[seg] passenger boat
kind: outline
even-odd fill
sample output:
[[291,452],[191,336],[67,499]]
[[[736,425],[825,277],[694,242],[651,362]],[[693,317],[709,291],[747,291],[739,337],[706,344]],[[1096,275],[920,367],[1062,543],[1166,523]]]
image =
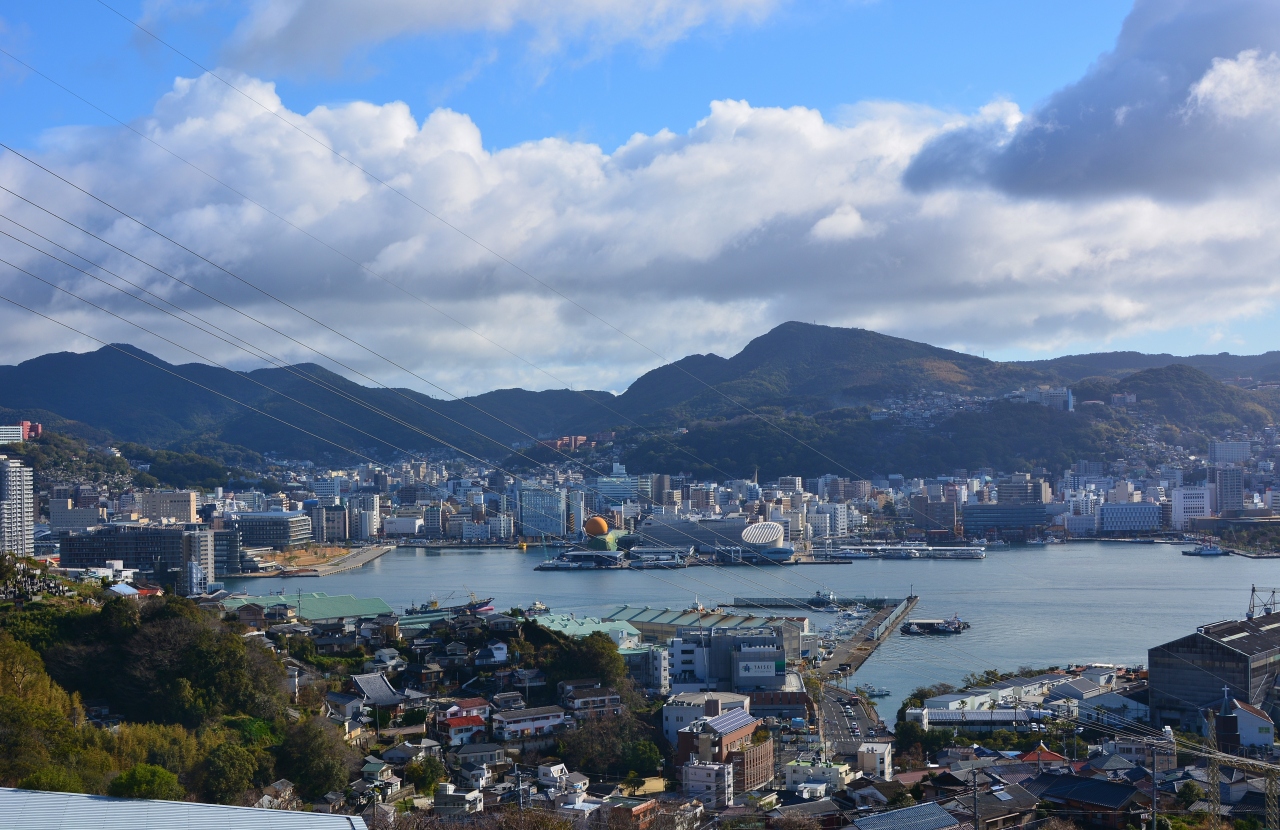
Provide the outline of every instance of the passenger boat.
[[1185,550],[1181,553],[1186,556],[1213,557],[1228,556],[1230,552],[1213,543],[1206,543],[1198,546],[1192,550]]

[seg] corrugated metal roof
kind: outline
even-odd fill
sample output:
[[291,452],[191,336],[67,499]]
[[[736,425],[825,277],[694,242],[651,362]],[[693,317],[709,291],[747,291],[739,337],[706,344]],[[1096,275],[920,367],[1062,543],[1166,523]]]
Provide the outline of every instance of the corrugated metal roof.
[[680,627],[729,628],[757,628],[780,624],[784,618],[690,611],[679,611],[668,609],[658,609],[623,605],[604,615],[603,620],[623,621],[631,623],[647,623]]
[[859,830],[940,830],[957,826],[960,822],[935,802],[927,803],[857,819],[852,825]]
[[567,614],[544,614],[535,619],[538,625],[572,637],[584,637],[596,632],[610,633],[616,631],[620,631],[633,638],[639,636],[639,631],[628,622],[620,620],[604,620],[590,617],[574,618]]
[[182,802],[124,799],[87,795],[0,788],[0,825],[10,830],[311,830],[368,830],[362,817],[273,810]]

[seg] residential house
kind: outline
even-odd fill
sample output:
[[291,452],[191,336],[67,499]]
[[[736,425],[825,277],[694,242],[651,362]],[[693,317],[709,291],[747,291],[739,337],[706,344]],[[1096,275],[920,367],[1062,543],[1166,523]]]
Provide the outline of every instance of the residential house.
[[474,697],[457,700],[452,703],[442,703],[438,715],[438,719],[474,716],[486,719],[490,716],[491,705],[489,701],[481,697]]
[[514,691],[502,692],[493,695],[490,700],[494,708],[498,711],[524,709],[526,706],[526,702],[524,697],[518,692]]
[[505,741],[551,733],[563,729],[565,722],[565,710],[558,706],[513,709],[495,712],[492,717],[494,739]]
[[619,693],[611,688],[575,688],[562,698],[563,704],[576,719],[583,719],[595,716],[620,715],[624,709]]
[[450,753],[451,757],[459,764],[483,764],[494,766],[508,763],[508,757],[503,747],[493,743],[479,743],[462,747]]
[[486,615],[485,619],[490,631],[497,632],[518,632],[521,622],[519,619],[500,613]]
[[806,820],[815,824],[822,830],[838,830],[847,824],[840,804],[829,798],[814,799],[780,806],[769,811],[766,815],[775,825],[780,820]]
[[362,794],[371,792],[376,794],[378,800],[391,800],[390,797],[400,789],[401,779],[395,775],[391,766],[383,761],[375,759],[367,759],[361,770],[361,780],[352,785],[352,789]]
[[382,752],[382,759],[397,767],[403,767],[410,763],[420,762],[429,757],[439,758],[441,754],[441,746],[439,742],[427,738],[423,738],[418,741],[406,741]]
[[473,789],[482,789],[494,784],[494,771],[485,763],[464,763],[459,767],[458,779]]
[[1151,797],[1132,785],[1095,777],[1044,773],[1023,785],[1033,795],[1063,811],[1070,812],[1075,820],[1087,824],[1121,830],[1129,825],[1142,826],[1144,815],[1151,802]]
[[467,665],[469,656],[469,650],[465,643],[455,641],[448,644],[444,647],[443,654],[439,656],[437,661],[443,668],[454,668]]
[[396,648],[379,648],[374,654],[372,659],[365,662],[364,667],[365,672],[377,672],[381,673],[392,672],[400,672],[408,667],[408,661],[404,659]]
[[455,816],[472,814],[482,812],[484,808],[484,800],[483,793],[479,790],[465,791],[459,790],[451,783],[437,783],[434,804],[434,814],[441,816]]
[[857,762],[857,769],[865,775],[877,777],[886,780],[891,780],[893,776],[892,743],[884,742],[866,741],[861,744],[856,752]]
[[459,746],[484,739],[486,729],[486,722],[483,718],[476,716],[461,716],[463,717],[445,718],[438,722],[437,729],[438,733],[448,746]]
[[580,773],[570,772],[562,762],[552,762],[539,765],[537,773],[538,784],[552,791],[559,792],[585,792],[590,783],[588,777]]
[[978,819],[975,824],[973,814],[974,802],[972,794],[966,797],[960,797],[943,804],[944,809],[955,818],[968,823],[978,830],[1002,830],[1025,827],[1035,816],[1040,799],[1024,788],[1014,784],[994,786],[977,794],[977,811]]
[[384,674],[377,672],[367,674],[352,675],[350,679],[353,687],[353,693],[361,697],[365,706],[388,712],[393,716],[401,714],[408,697],[392,687]]
[[519,668],[512,672],[510,680],[513,687],[519,688],[527,690],[531,688],[544,687],[547,685],[546,674],[539,669],[533,668]]
[[501,641],[495,639],[489,641],[486,646],[478,650],[475,656],[474,662],[476,666],[485,666],[504,665],[508,660],[508,652],[507,645]]
[[783,766],[787,791],[809,793],[808,797],[820,797],[844,790],[854,776],[847,764],[838,764],[830,761],[802,760],[796,759]]
[[[846,785],[844,799],[853,802],[855,806],[861,809],[884,809],[895,796],[907,789],[904,785],[896,781],[881,781],[862,778],[858,778]],[[930,797],[926,790],[926,799]]]
[[855,819],[851,826],[855,830],[959,830],[961,822],[936,803],[928,802],[918,805],[862,817]]

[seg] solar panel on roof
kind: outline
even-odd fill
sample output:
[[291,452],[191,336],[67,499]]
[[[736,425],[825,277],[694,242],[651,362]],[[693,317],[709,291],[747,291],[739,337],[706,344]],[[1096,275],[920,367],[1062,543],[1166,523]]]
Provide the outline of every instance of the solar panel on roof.
[[722,734],[734,731],[759,720],[744,709],[735,709],[711,719],[707,722],[715,731]]

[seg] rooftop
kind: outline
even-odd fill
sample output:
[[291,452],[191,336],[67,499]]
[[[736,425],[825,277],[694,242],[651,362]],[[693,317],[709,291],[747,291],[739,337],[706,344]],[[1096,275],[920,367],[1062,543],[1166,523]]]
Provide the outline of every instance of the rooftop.
[[936,803],[928,802],[914,806],[857,819],[852,825],[857,830],[941,830],[958,826],[959,822]]
[[606,620],[624,621],[635,624],[639,623],[656,624],[682,627],[725,628],[755,628],[784,624],[785,618],[705,612],[687,610],[683,611],[624,605],[617,608],[605,616]]
[[316,620],[361,617],[376,617],[394,612],[386,602],[378,598],[357,598],[350,595],[330,596],[322,592],[314,592],[260,597],[230,597],[222,601],[224,609],[234,611],[247,604],[252,603],[267,607],[283,602],[297,609],[297,614],[300,619]]
[[119,828],[145,828],[157,830],[366,830],[366,824],[360,817],[306,812],[271,810],[187,802],[111,798],[100,796],[0,788],[0,816],[5,816],[5,826],[13,830],[115,830]]
[[605,620],[589,617],[575,618],[567,614],[545,614],[534,618],[538,625],[570,637],[585,637],[597,631],[612,635],[616,631],[629,638],[638,639],[641,633],[633,626],[627,622],[614,620]]

